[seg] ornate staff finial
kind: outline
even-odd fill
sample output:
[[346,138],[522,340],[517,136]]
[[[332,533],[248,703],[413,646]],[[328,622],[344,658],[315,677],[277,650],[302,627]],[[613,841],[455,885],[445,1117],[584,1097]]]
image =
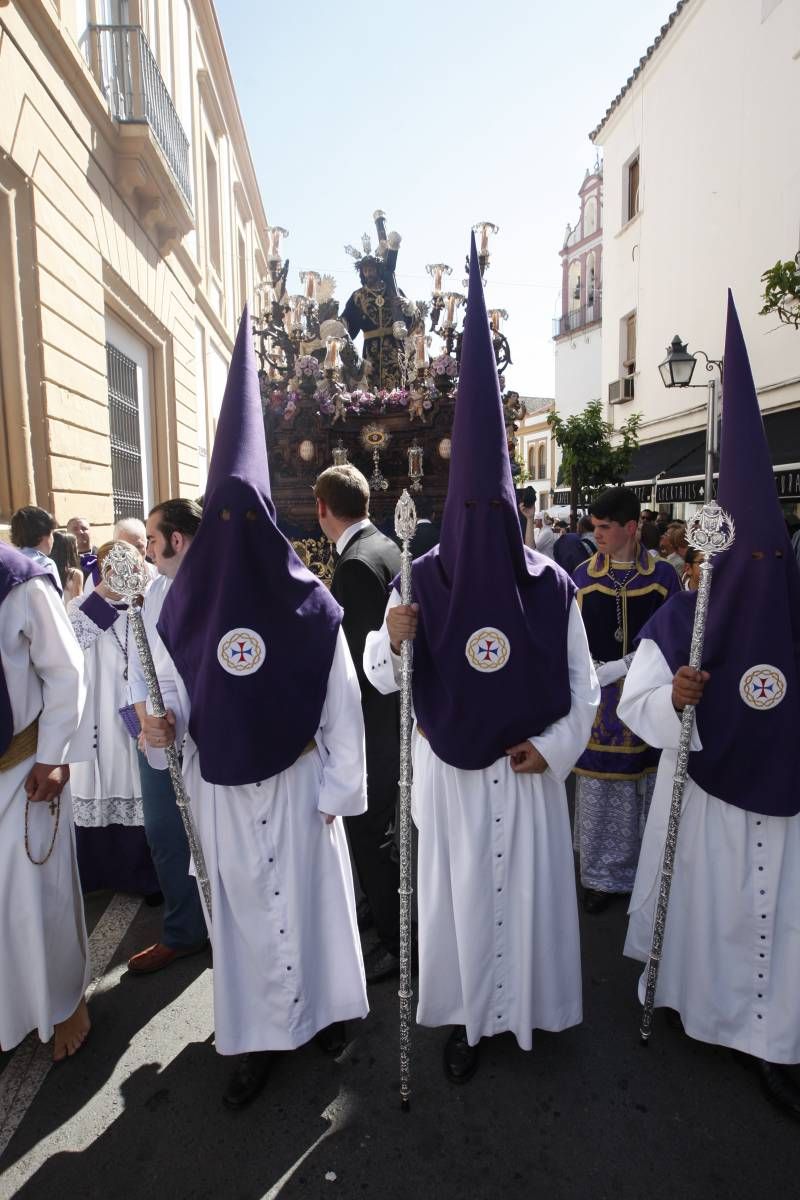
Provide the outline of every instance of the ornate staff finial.
[[143,595],[149,582],[149,576],[144,559],[132,545],[124,542],[115,542],[104,559],[101,571],[102,578],[111,590],[131,602],[138,596]]

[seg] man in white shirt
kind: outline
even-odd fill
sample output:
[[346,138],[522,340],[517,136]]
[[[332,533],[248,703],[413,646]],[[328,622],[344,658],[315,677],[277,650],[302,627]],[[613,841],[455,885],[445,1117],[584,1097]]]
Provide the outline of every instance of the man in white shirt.
[[[203,950],[207,944],[207,932],[195,878],[189,874],[189,847],[169,773],[150,766],[145,755],[140,752],[139,761],[145,831],[164,900],[164,916],[161,940],[132,956],[127,966],[133,974],[148,974],[166,967],[177,959]],[[166,595],[199,526],[202,513],[198,504],[192,500],[176,499],[163,502],[151,510],[147,522],[147,553],[159,572],[145,593],[142,615],[151,651],[155,653],[160,643],[157,625]],[[131,638],[129,645],[129,678],[132,698],[141,722],[145,714],[148,691],[135,641]]]

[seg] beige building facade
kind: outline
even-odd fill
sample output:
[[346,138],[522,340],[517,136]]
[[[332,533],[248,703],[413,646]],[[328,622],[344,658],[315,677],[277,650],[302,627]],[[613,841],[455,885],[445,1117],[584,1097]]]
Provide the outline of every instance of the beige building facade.
[[266,270],[267,222],[213,4],[208,0],[14,0],[0,6],[0,536],[7,536],[10,514],[25,503],[52,510],[60,525],[76,514],[90,519],[98,542],[120,516],[143,515],[154,502],[176,495],[201,494],[240,311]]
[[556,457],[557,447],[547,418],[555,409],[555,400],[550,398],[521,396],[527,413],[517,425],[517,455],[524,467],[524,486],[531,486],[536,494],[536,505],[539,512],[547,510],[552,504],[557,470]]

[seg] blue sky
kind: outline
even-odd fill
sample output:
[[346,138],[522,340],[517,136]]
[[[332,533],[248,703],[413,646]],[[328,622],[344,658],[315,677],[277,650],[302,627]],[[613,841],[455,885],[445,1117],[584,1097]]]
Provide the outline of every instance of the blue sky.
[[506,382],[524,395],[553,395],[552,318],[560,307],[560,249],[566,224],[577,219],[577,190],[596,153],[588,137],[673,8],[670,0],[578,0],[557,4],[536,0],[410,0],[392,5],[351,0],[282,4],[216,0],[216,7],[269,221],[291,230],[284,247],[291,261],[290,290],[299,291],[299,270],[313,269],[335,275],[341,308],[358,278],[343,248],[366,231],[374,237],[373,210],[385,209],[388,227],[404,235],[398,263],[398,285],[414,300],[431,295],[425,264],[442,260],[455,268],[450,283],[459,291],[471,224],[489,219],[499,226],[487,279],[487,304],[506,309],[513,360]]

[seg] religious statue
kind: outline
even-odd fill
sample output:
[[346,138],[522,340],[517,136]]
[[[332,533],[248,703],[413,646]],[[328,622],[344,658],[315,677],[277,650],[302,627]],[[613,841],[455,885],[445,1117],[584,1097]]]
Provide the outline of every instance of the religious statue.
[[401,237],[396,232],[386,233],[384,214],[379,209],[374,215],[378,237],[378,247],[373,255],[369,235],[363,235],[361,253],[348,245],[345,250],[354,258],[362,285],[350,296],[341,315],[351,338],[363,332],[364,386],[371,391],[388,390],[402,387],[404,382],[401,353],[405,351],[405,339],[415,319],[415,308],[396,286],[395,269]]

